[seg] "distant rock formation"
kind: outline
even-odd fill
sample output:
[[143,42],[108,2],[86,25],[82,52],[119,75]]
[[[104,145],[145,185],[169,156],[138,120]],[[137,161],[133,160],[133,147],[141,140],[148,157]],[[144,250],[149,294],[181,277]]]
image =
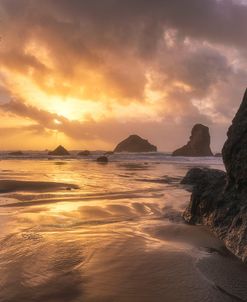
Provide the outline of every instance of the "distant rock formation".
[[108,163],[108,157],[104,156],[101,156],[97,158],[96,161],[100,163]]
[[48,155],[59,156],[67,156],[71,154],[62,146],[60,144],[56,149],[48,153]]
[[80,152],[79,151],[78,156],[89,156],[91,154],[90,151],[86,150]]
[[209,128],[201,124],[196,124],[192,129],[190,139],[188,143],[184,146],[174,151],[172,155],[175,156],[190,156],[194,157],[199,156],[213,156],[213,154],[210,148],[210,139]]
[[224,164],[226,169],[226,173],[222,171],[207,169],[191,169],[181,183],[194,185],[190,203],[184,214],[185,220],[191,223],[197,223],[209,226],[217,236],[225,242],[227,248],[233,253],[244,261],[247,262],[247,117],[247,89],[242,103],[227,133],[228,138],[224,145],[222,152]]
[[13,156],[22,156],[25,154],[21,151],[16,151],[8,153],[8,155]]
[[136,135],[130,135],[129,137],[118,144],[115,149],[114,152],[157,152],[157,147],[149,143],[148,140],[142,139],[140,136]]

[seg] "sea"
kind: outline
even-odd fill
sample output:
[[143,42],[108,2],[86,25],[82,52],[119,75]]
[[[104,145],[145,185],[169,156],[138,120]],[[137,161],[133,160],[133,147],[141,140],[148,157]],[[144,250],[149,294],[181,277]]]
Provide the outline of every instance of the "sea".
[[29,151],[20,156],[12,156],[7,152],[0,153],[0,302],[222,302],[247,301],[247,266],[229,252],[220,240],[204,226],[189,225],[183,219],[182,214],[190,202],[191,188],[179,184],[188,170],[194,167],[204,167],[224,170],[222,159],[218,157],[191,158],[173,157],[167,153],[125,153],[109,155],[109,163],[99,163],[95,160],[102,152],[92,152],[91,156],[79,157],[75,151],[66,157],[47,156],[47,152],[35,152]]

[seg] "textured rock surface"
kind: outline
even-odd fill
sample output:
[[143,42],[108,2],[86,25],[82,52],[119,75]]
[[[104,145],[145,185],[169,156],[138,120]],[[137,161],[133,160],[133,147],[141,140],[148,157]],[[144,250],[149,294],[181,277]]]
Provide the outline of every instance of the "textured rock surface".
[[229,185],[236,186],[238,190],[247,190],[246,183],[247,185],[247,89],[246,89],[244,97],[239,109],[236,115],[233,120],[232,124],[227,133],[228,138],[224,145],[222,152],[223,158],[227,173],[228,177],[228,181]]
[[244,261],[247,261],[247,165],[247,94],[246,92],[243,101],[238,112],[233,120],[232,126],[228,129],[228,137],[223,149],[222,154],[226,169],[226,173],[217,170],[203,169],[193,169],[188,172],[182,182],[184,184],[193,185],[193,189],[190,203],[184,214],[185,220],[191,223],[197,223],[204,224],[210,227],[216,235],[224,241],[229,250]]
[[192,129],[190,139],[188,143],[184,146],[174,151],[172,155],[175,156],[213,156],[212,152],[210,148],[210,139],[209,128],[201,124],[196,124]]
[[61,156],[63,156],[70,155],[70,154],[64,147],[60,145],[61,146],[59,146],[54,150],[48,153],[48,155]]
[[130,135],[129,137],[118,144],[115,149],[114,152],[157,152],[157,147],[149,143],[148,140],[142,139],[140,136],[136,135]]

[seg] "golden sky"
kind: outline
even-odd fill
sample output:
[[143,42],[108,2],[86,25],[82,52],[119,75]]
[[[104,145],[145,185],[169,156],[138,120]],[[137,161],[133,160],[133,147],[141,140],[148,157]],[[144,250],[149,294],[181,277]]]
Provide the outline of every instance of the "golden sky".
[[247,7],[241,1],[191,0],[184,1],[112,0],[69,0],[0,0],[0,105],[1,121],[0,130],[1,138],[0,149],[43,149],[52,148],[59,144],[63,144],[69,149],[111,149],[121,140],[131,134],[139,134],[153,143],[161,150],[172,150],[187,141],[191,127],[196,123],[203,123],[211,128],[213,150],[219,151],[225,139],[225,133],[239,104],[246,85],[246,62]]

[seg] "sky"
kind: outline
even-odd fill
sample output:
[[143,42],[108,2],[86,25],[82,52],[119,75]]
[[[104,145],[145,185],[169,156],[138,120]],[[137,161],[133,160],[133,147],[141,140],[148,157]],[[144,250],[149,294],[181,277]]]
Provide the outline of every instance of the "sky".
[[226,132],[241,102],[247,83],[247,2],[238,0],[64,0],[0,0],[0,112],[1,116],[0,131],[0,149],[5,150],[37,150],[52,149],[62,143],[67,149],[112,150],[117,143],[131,134],[138,134],[157,146],[160,151],[172,151],[188,142],[192,126],[198,122],[210,127],[212,149],[216,152],[220,151],[226,138]]

